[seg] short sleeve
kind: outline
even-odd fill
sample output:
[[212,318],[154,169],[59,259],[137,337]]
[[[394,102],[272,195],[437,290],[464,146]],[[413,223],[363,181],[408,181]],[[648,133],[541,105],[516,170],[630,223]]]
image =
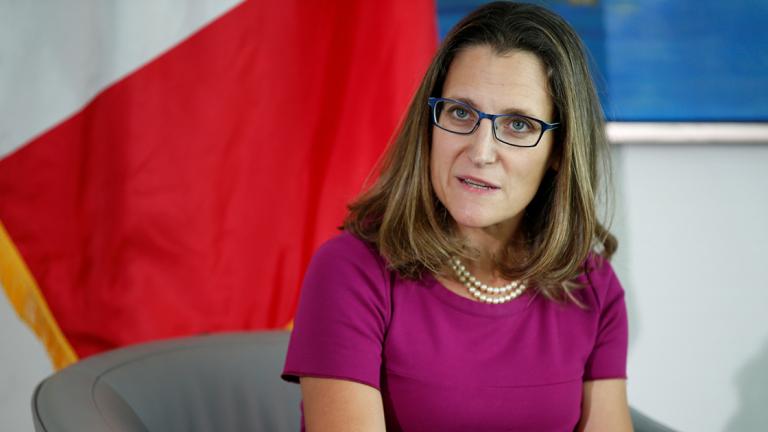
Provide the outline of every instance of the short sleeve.
[[282,377],[285,381],[298,382],[300,376],[308,376],[343,379],[359,382],[380,389],[380,374],[384,336],[389,318],[389,291],[387,274],[383,259],[367,244],[348,233],[343,233],[324,244],[314,255],[307,270],[303,283]]
[[595,293],[599,311],[596,336],[593,348],[587,360],[585,367],[584,380],[591,380],[615,378],[626,378],[626,365],[628,341],[628,330],[626,306],[624,299],[624,291],[609,262],[601,258],[597,258],[588,263],[587,273],[588,279]]

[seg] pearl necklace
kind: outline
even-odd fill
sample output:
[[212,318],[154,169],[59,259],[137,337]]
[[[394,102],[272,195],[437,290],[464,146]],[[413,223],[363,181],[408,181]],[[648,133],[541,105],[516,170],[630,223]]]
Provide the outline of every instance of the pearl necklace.
[[500,287],[491,287],[477,280],[466,268],[459,259],[455,257],[451,259],[451,266],[458,278],[467,288],[473,297],[483,302],[491,304],[500,304],[508,302],[518,297],[526,289],[526,285],[522,282],[514,281]]

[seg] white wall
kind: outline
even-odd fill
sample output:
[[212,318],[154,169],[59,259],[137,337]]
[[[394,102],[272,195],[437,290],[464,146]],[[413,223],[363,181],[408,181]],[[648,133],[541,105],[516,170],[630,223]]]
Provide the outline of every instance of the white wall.
[[[768,279],[768,145],[615,145],[617,217],[614,227],[621,244],[614,264],[626,289],[630,317],[629,394],[632,405],[681,431],[768,431]],[[32,431],[29,399],[35,384],[52,370],[40,344],[18,320],[4,297],[0,297],[0,394],[0,424],[3,430]]]
[[768,145],[658,145],[615,145],[617,200],[616,228],[621,245],[614,264],[626,290],[630,317],[629,396],[632,404],[671,426],[684,431],[768,431],[768,248]]

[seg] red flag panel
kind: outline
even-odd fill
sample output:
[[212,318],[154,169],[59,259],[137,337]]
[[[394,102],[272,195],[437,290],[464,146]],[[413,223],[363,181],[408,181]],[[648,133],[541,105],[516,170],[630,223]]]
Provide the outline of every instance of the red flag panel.
[[334,234],[345,213],[345,203],[355,196],[388,141],[436,46],[434,4],[424,1],[367,2],[245,2],[155,60],[105,90],[78,113],[0,161],[0,217],[29,267],[64,333],[80,356],[145,340],[204,332],[282,327],[292,318],[304,269],[315,247]]

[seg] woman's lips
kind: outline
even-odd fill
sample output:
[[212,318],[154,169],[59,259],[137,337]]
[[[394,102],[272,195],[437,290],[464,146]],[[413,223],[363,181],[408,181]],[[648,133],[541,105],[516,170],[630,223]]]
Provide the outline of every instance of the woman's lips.
[[492,192],[501,188],[493,183],[474,177],[468,176],[456,176],[457,179],[463,187],[465,189],[474,192]]

